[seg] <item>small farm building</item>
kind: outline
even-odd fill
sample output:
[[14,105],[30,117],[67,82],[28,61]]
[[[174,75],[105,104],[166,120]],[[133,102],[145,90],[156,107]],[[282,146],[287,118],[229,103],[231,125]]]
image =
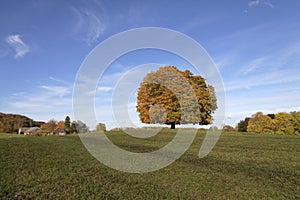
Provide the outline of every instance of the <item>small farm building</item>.
[[64,135],[67,133],[63,130],[65,129],[60,128],[56,128],[53,132],[54,135]]
[[30,128],[24,132],[24,135],[30,135],[40,133],[44,133],[44,132],[41,128],[37,127],[32,127]]

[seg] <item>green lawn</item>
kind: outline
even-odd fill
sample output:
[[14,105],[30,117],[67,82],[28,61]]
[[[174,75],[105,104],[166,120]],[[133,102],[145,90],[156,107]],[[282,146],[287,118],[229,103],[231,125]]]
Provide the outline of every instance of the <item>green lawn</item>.
[[[78,136],[21,136],[6,134],[0,134],[0,199],[300,199],[300,136],[292,136],[268,135],[236,133],[224,133],[211,153],[202,160],[197,157],[200,145],[204,137],[204,132],[199,132],[191,148],[179,159],[169,166],[158,171],[144,174],[132,174],[116,171],[105,166],[91,156],[83,146]],[[156,136],[146,140],[138,139],[133,139],[119,132],[108,132],[110,139],[125,149],[137,152],[149,152],[161,147],[171,140],[175,133],[174,131],[166,130]]]

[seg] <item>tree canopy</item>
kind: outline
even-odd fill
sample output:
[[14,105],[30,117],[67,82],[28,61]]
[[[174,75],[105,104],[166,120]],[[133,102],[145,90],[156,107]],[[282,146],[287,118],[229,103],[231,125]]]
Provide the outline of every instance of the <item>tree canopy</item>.
[[236,129],[237,127],[237,131],[242,132],[247,132],[247,129],[250,118],[248,117],[247,117],[243,120],[242,120],[238,123]]
[[138,93],[137,107],[136,108],[142,123],[148,123],[171,124],[171,128],[175,128],[175,124],[185,124],[190,123],[195,124],[206,125],[212,123],[212,114],[217,108],[217,101],[214,88],[210,85],[207,85],[203,77],[193,75],[189,70],[181,71],[173,66],[166,66],[158,69],[157,71],[149,73],[145,76],[139,88]]
[[58,123],[57,122],[55,119],[52,119],[42,125],[41,128],[42,129],[46,132],[51,133],[53,133],[55,129],[56,128]]
[[18,132],[18,129],[22,127],[30,127],[35,126],[39,127],[45,122],[35,121],[25,116],[16,114],[8,114],[0,113],[0,132],[5,132],[9,133]]
[[266,115],[261,112],[258,112],[254,114],[251,118],[246,117],[245,120],[241,120],[238,124],[237,127],[238,131],[252,132],[259,133],[281,134],[299,134],[300,132],[300,112],[294,112],[296,111],[288,113],[284,112],[280,112],[275,114],[268,114]]
[[83,122],[79,120],[75,120],[77,121],[73,121],[73,123],[76,128],[76,132],[79,133],[85,133],[89,132],[89,127]]
[[103,123],[98,123],[96,127],[96,132],[106,132],[106,125]]
[[66,116],[64,123],[64,128],[67,134],[70,133],[71,124],[71,120],[69,116]]

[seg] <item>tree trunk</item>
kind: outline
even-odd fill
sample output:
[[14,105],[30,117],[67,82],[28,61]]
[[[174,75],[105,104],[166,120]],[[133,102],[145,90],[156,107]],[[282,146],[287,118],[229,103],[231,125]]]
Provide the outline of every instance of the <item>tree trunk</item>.
[[171,122],[170,125],[171,123],[171,128],[169,129],[175,129],[175,122]]

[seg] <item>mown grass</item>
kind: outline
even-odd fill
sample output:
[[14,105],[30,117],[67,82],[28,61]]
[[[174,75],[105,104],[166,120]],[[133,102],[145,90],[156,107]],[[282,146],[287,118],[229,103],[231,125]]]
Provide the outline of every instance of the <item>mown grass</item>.
[[[198,159],[198,151],[205,134],[203,132],[199,132],[189,150],[179,159],[169,166],[154,172],[143,174],[132,174],[116,171],[105,166],[91,156],[84,147],[78,136],[47,136],[35,137],[0,134],[0,199],[300,199],[300,136],[269,135],[234,133],[228,133],[222,134],[216,146],[208,156],[202,159]],[[155,150],[168,143],[177,132],[166,130],[156,136],[148,139],[133,139],[119,132],[108,132],[109,138],[115,143],[125,149],[137,152],[147,152]]]

